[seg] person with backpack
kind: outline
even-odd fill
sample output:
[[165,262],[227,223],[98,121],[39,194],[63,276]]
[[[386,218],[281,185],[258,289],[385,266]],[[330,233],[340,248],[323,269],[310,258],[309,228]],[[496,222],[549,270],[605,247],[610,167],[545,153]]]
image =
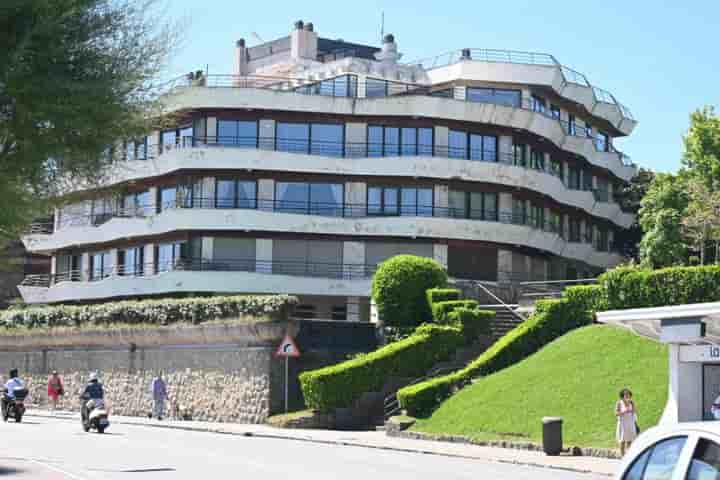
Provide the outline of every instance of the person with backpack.
[[56,411],[59,398],[64,395],[64,387],[62,379],[59,375],[57,371],[54,370],[48,380],[48,398],[50,399],[52,406],[52,411],[55,412]]

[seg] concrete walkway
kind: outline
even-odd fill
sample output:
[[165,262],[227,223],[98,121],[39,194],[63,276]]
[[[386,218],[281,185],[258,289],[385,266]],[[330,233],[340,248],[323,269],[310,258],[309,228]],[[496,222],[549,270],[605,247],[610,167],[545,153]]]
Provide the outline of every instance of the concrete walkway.
[[[139,417],[111,416],[111,423],[206,432],[254,437],[283,439],[327,444],[342,445],[438,455],[565,470],[583,473],[590,473],[610,476],[615,474],[621,461],[591,457],[556,456],[552,457],[540,452],[509,449],[442,442],[388,437],[384,432],[368,431],[338,431],[328,430],[282,429],[264,425],[166,420],[160,421]],[[79,414],[71,412],[58,412],[54,414],[41,410],[29,410],[27,416],[52,417],[79,423]]]

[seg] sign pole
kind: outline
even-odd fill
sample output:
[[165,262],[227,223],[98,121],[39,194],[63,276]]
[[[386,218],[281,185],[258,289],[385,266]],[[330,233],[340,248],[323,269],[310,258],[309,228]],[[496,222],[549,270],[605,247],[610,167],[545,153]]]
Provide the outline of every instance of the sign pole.
[[288,397],[289,371],[288,367],[289,365],[289,356],[286,356],[285,359],[285,412],[287,415],[288,411]]

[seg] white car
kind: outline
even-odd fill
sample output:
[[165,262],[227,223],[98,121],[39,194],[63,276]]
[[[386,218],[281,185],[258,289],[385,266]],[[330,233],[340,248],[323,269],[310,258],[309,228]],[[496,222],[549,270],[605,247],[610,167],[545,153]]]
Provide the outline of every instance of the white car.
[[680,423],[655,427],[643,433],[632,445],[623,460],[615,480],[720,480],[720,422],[698,422],[696,423]]

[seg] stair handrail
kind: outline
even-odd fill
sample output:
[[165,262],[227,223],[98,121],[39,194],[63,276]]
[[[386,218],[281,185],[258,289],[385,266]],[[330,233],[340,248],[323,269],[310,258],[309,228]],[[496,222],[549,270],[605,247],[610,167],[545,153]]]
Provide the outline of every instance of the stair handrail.
[[[404,388],[447,373],[451,373],[463,367],[459,365],[452,365],[444,367],[434,368],[424,375],[413,380],[409,383],[400,388]],[[400,410],[399,406],[399,402],[397,398],[397,390],[384,398],[384,418],[387,419],[395,413]],[[397,406],[391,409],[387,408],[393,404],[397,404]]]
[[500,298],[491,291],[480,281],[473,281],[474,284],[480,288],[494,300],[505,309],[522,321],[526,321],[527,319],[526,317],[517,311],[512,308]]

